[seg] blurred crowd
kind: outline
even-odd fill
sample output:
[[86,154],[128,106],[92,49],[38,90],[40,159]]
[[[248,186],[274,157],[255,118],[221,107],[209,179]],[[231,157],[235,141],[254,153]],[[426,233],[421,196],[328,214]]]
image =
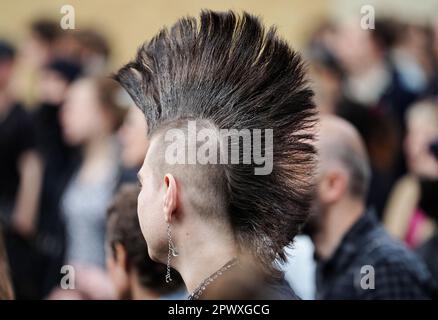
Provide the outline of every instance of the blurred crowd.
[[[57,22],[41,18],[29,26],[27,38],[16,46],[5,40],[0,40],[0,223],[3,239],[0,243],[0,296],[21,299],[133,299],[184,298],[186,293],[181,279],[175,278],[171,286],[164,282],[165,267],[149,259],[136,214],[137,174],[147,149],[146,124],[143,114],[135,107],[129,97],[110,76],[111,46],[103,34],[95,30],[61,30]],[[436,228],[438,213],[438,23],[414,24],[388,17],[377,21],[374,29],[362,30],[357,19],[323,23],[311,36],[303,54],[308,63],[317,106],[322,114],[336,115],[346,120],[355,127],[364,143],[371,171],[365,205],[390,235],[421,256],[433,276],[438,280],[438,235]],[[60,284],[66,275],[60,272],[62,265],[74,265],[76,290],[61,290]],[[18,78],[16,65],[25,63],[30,70],[31,79]],[[8,273],[13,286],[5,286]]]
[[[0,207],[0,217],[15,295],[17,299],[66,298],[92,299],[101,298],[114,298],[119,294],[124,297],[132,283],[131,276],[146,284],[144,291],[140,284],[135,292],[156,297],[169,293],[163,287],[164,277],[154,276],[166,271],[150,260],[138,225],[135,202],[137,190],[123,191],[129,195],[123,204],[114,203],[109,221],[120,220],[123,215],[129,220],[122,225],[111,226],[107,235],[107,212],[116,191],[125,183],[136,183],[136,173],[143,160],[147,146],[145,117],[135,108],[131,108],[131,100],[115,81],[111,80],[108,72],[109,44],[103,35],[93,30],[64,32],[55,21],[40,19],[30,25],[28,37],[18,50],[5,40],[0,42]],[[74,269],[75,295],[67,290],[57,290],[63,275],[60,271],[63,265],[72,265]],[[15,77],[16,65],[24,62],[31,72],[33,88],[27,91],[29,82]],[[32,96],[32,105],[23,105],[17,94],[21,89]],[[120,293],[114,290],[109,274],[119,281]],[[121,274],[118,265],[131,271],[130,276]],[[137,256],[127,256],[133,250]],[[127,209],[120,213],[120,205]],[[146,268],[146,277],[141,273]]]

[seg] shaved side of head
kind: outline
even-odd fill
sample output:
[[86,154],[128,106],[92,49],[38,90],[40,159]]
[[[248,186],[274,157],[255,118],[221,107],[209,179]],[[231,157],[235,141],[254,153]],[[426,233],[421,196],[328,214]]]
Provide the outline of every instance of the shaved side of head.
[[[222,223],[229,224],[229,220],[227,214],[227,200],[225,169],[221,164],[195,164],[179,163],[171,164],[166,157],[166,153],[172,142],[166,139],[166,133],[174,129],[181,130],[187,136],[187,121],[177,121],[164,126],[152,135],[149,149],[146,156],[145,163],[153,170],[155,182],[158,188],[163,185],[163,179],[166,174],[172,174],[181,186],[183,200],[186,205],[195,212],[199,213],[200,217],[215,221]],[[200,146],[199,142],[195,145],[184,144],[184,152],[187,155]],[[197,132],[205,128],[211,129],[211,125],[206,121],[197,121]],[[219,147],[219,134],[217,144],[210,140],[206,142]]]

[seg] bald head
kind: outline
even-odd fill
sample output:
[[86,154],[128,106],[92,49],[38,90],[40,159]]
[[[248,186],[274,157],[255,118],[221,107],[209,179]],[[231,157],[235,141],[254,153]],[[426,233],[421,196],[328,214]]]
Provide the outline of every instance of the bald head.
[[366,196],[370,178],[370,172],[367,154],[364,144],[357,130],[348,122],[336,116],[323,116],[321,118],[317,143],[320,161],[320,170],[326,170],[335,166],[343,168],[348,172],[349,178],[349,190],[351,195],[362,198]]
[[343,119],[339,117],[331,115],[326,115],[321,117],[318,142],[318,146],[322,148],[338,145],[342,145],[351,149],[356,153],[365,159],[367,158],[366,151],[362,139],[357,131],[350,123]]

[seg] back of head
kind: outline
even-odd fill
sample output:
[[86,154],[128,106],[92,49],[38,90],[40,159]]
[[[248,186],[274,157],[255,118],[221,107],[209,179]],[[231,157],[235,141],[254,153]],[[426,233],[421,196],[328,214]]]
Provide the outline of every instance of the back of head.
[[[199,22],[191,17],[181,19],[169,29],[163,29],[154,38],[139,49],[136,59],[121,69],[116,77],[146,116],[150,138],[162,130],[181,126],[182,121],[194,120],[203,127],[210,127],[218,131],[224,129],[237,129],[231,136],[239,135],[241,130],[249,130],[254,138],[257,129],[263,141],[260,152],[273,160],[272,172],[265,174],[256,174],[260,166],[253,154],[244,162],[245,153],[240,151],[238,163],[222,163],[201,171],[202,164],[196,163],[196,171],[211,175],[201,180],[211,180],[216,186],[214,197],[222,200],[226,207],[224,220],[229,221],[238,244],[253,253],[267,267],[277,258],[285,259],[283,248],[290,244],[307,217],[312,193],[312,176],[314,164],[314,149],[312,145],[315,110],[312,99],[313,93],[308,87],[302,60],[299,55],[277,36],[274,27],[266,31],[259,19],[246,13],[239,16],[232,12],[221,13],[209,11],[202,11]],[[209,192],[205,187],[197,197],[201,198]],[[272,130],[272,144],[269,139],[268,130]],[[198,208],[201,215],[204,208]]]
[[348,192],[349,196],[363,200],[366,197],[370,180],[370,169],[366,150],[363,142],[357,130],[347,121],[335,116],[327,116],[321,117],[318,141],[318,148],[320,160],[320,165],[323,169],[333,165],[342,167],[347,171],[348,177]]

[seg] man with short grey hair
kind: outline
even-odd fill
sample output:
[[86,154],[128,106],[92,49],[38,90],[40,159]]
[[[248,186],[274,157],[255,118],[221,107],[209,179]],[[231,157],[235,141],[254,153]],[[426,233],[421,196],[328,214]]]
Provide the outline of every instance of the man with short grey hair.
[[436,289],[431,287],[430,275],[423,263],[411,252],[401,244],[390,238],[381,226],[371,210],[367,210],[365,203],[370,177],[370,172],[365,148],[359,134],[348,122],[333,116],[328,116],[321,119],[317,147],[319,154],[319,165],[317,177],[317,191],[314,213],[307,228],[310,232],[315,246],[315,256],[317,261],[316,282],[316,299],[429,299],[435,294]]

